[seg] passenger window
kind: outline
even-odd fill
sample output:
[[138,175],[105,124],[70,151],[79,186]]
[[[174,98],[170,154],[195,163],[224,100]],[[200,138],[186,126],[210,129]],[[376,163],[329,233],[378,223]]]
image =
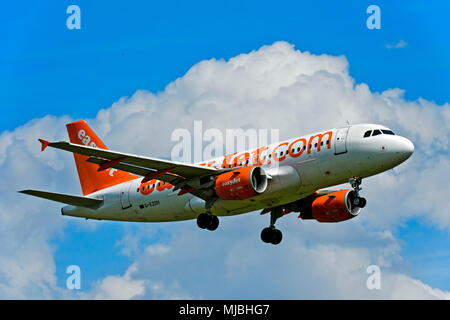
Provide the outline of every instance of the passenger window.
[[280,156],[283,156],[283,151],[281,151],[280,154]]
[[372,136],[380,135],[381,133],[381,131],[379,130],[374,130],[372,134]]
[[393,131],[389,130],[381,130],[384,134],[395,135]]
[[369,137],[371,134],[372,130],[369,130],[364,133],[364,138]]
[[316,143],[315,143],[315,147],[316,149],[318,144]]

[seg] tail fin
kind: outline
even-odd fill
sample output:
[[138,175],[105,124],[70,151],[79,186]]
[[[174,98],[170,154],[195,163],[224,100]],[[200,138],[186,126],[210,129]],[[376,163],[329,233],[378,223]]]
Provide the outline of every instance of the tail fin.
[[[85,161],[90,157],[78,154],[74,154],[74,157],[83,194],[83,195],[87,195],[99,190],[137,178],[137,177],[129,173],[117,170],[112,168],[104,171],[98,171],[99,167],[97,164],[90,163]],[[66,125],[68,131],[70,142],[76,144],[85,145],[102,149],[107,149],[107,148],[85,121],[81,120]]]

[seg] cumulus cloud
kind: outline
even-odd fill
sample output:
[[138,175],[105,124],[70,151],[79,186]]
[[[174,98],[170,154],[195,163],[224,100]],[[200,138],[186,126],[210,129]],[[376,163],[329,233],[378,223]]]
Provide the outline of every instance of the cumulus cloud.
[[[203,234],[198,232],[197,228],[188,222],[181,223],[175,228],[171,228],[173,233],[166,245],[170,250],[157,250],[157,257],[153,245],[143,248],[140,254],[137,254],[133,266],[135,271],[133,275],[135,279],[146,280],[149,284],[157,281],[163,284],[177,283],[173,287],[174,298],[186,295],[196,298],[223,299],[309,299],[448,299],[450,293],[432,288],[425,284],[404,274],[405,263],[400,254],[400,246],[389,231],[368,232],[366,228],[349,223],[324,225],[311,221],[301,221],[292,215],[280,221],[279,227],[286,233],[282,244],[276,247],[263,244],[259,238],[259,231],[265,225],[258,215],[254,214],[246,217],[242,216],[222,219],[221,230],[213,234]],[[380,290],[367,288],[367,268],[372,265],[378,265],[381,271]],[[153,298],[154,294],[148,284],[148,291],[142,298]]]
[[125,272],[124,276],[108,276],[99,282],[95,287],[85,298],[104,299],[123,300],[127,300],[138,297],[145,293],[145,280],[132,280],[131,276],[136,269],[132,266]]
[[[225,60],[210,59],[197,63],[182,77],[168,84],[164,91],[157,93],[140,90],[130,97],[124,97],[109,107],[99,111],[95,119],[86,119],[111,149],[157,157],[169,157],[171,132],[178,127],[192,130],[194,120],[202,120],[204,129],[251,128],[279,129],[282,139],[351,123],[371,122],[384,124],[415,142],[416,152],[407,162],[394,170],[365,180],[363,186],[369,204],[357,219],[334,225],[300,222],[294,216],[280,219],[279,227],[286,233],[282,245],[269,247],[259,242],[259,232],[267,223],[265,216],[247,215],[222,219],[220,230],[213,233],[200,232],[192,221],[165,225],[153,225],[152,230],[164,228],[171,236],[161,243],[143,246],[146,230],[125,229],[125,237],[117,243],[123,248],[122,252],[135,260],[123,276],[110,275],[99,281],[85,297],[92,298],[274,298],[448,298],[448,293],[428,286],[404,273],[405,268],[399,245],[391,232],[398,224],[420,215],[426,223],[450,229],[450,216],[438,200],[448,195],[449,163],[448,159],[450,116],[449,104],[438,105],[425,99],[406,101],[403,90],[395,88],[373,93],[367,84],[355,82],[349,73],[349,64],[344,56],[316,55],[296,50],[287,42],[277,42],[272,45]],[[67,220],[57,215],[60,206],[15,194],[14,190],[31,187],[78,194],[80,190],[71,155],[53,150],[41,153],[36,138],[43,137],[49,140],[66,140],[65,124],[73,119],[47,116],[0,135],[0,166],[2,199],[0,209],[1,240],[11,246],[0,248],[0,296],[5,297],[58,297],[53,253],[48,240],[59,235]],[[369,290],[365,287],[366,269],[371,263],[382,267],[382,291]]]

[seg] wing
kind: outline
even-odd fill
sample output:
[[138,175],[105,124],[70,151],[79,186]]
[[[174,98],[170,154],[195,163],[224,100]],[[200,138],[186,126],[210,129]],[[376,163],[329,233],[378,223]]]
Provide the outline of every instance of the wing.
[[[170,172],[176,174],[180,175],[186,178],[191,178],[214,173],[218,170],[214,168],[201,166],[192,164],[188,164],[166,160],[139,156],[91,147],[71,143],[63,141],[59,142],[53,142],[46,144],[48,146],[67,151],[88,156],[100,158],[107,160],[122,160],[112,164],[122,163],[155,171],[168,169],[171,168]],[[114,165],[103,167],[106,169]]]
[[186,191],[202,198],[209,197],[209,192],[197,190],[188,187],[188,183],[194,179],[220,174],[229,169],[217,169],[213,167],[209,167],[153,158],[145,157],[124,153],[75,144],[63,141],[59,142],[50,142],[40,139],[39,140],[42,144],[42,151],[47,147],[51,147],[83,155],[90,157],[86,161],[99,165],[99,171],[111,168],[132,173],[144,177],[142,181],[144,182],[156,179],[167,182],[173,185],[178,189],[186,187]]

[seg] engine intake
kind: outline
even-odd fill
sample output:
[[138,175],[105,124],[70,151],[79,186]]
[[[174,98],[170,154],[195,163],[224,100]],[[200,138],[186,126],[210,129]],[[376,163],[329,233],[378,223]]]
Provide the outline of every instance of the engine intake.
[[241,200],[250,198],[262,193],[266,190],[268,184],[266,172],[260,166],[253,166],[251,167],[246,167],[221,174],[216,178],[215,187],[216,193],[218,197],[224,200]]

